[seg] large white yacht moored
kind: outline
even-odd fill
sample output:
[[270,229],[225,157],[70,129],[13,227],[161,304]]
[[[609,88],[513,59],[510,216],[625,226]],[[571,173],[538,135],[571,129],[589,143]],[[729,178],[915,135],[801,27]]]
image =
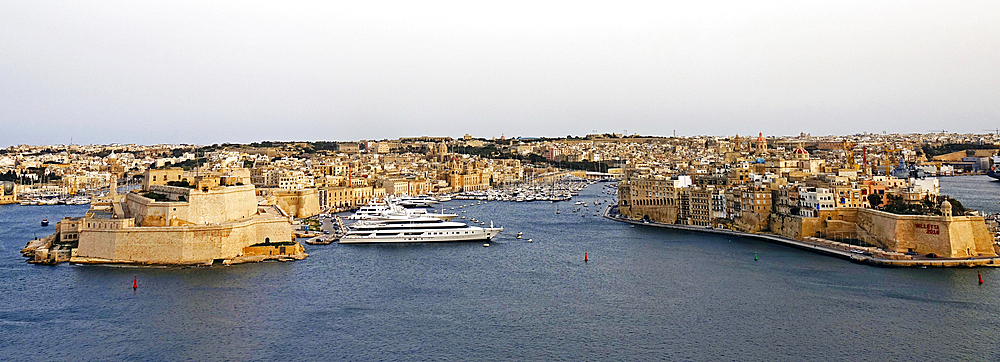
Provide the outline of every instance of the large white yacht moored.
[[390,206],[384,202],[377,202],[373,201],[366,205],[361,207],[352,215],[345,217],[349,220],[365,220],[379,217],[384,213],[390,211]]
[[345,217],[349,220],[382,220],[421,217],[427,217],[439,219],[443,221],[449,221],[458,216],[452,213],[446,213],[442,210],[440,213],[436,212],[432,212],[425,209],[408,209],[390,202],[382,203],[374,202],[360,208],[355,214]]
[[440,219],[425,217],[399,219],[358,221],[349,226],[348,232],[340,238],[339,243],[405,243],[479,241],[491,239],[501,232],[504,228],[494,228],[492,222],[489,228],[468,225],[460,222],[444,221]]

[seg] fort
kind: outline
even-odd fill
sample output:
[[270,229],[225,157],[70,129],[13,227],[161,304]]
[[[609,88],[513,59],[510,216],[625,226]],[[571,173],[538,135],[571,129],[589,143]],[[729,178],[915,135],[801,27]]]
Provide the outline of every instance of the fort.
[[58,222],[55,233],[45,238],[29,242],[22,254],[39,263],[56,263],[66,261],[73,263],[92,264],[201,265],[216,263],[227,264],[267,260],[296,260],[306,257],[303,247],[294,240],[290,215],[279,206],[258,202],[254,186],[249,183],[249,173],[244,170],[234,170],[220,174],[198,175],[189,179],[178,170],[147,170],[141,189],[120,196],[113,187],[107,196],[94,199],[89,210],[81,217],[67,217]]

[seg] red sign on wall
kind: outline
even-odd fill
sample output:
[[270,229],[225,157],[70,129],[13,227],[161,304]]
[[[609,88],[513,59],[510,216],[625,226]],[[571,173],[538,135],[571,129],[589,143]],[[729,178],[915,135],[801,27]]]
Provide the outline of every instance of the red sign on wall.
[[926,234],[934,234],[936,235],[940,233],[939,226],[939,225],[916,223],[913,227],[920,229],[925,229]]

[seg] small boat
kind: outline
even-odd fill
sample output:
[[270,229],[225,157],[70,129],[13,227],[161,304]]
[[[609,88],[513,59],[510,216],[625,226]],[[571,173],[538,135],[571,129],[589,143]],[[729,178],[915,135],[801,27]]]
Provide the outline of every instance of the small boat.
[[44,219],[41,221],[41,225],[42,227],[49,226],[49,221],[47,219]]

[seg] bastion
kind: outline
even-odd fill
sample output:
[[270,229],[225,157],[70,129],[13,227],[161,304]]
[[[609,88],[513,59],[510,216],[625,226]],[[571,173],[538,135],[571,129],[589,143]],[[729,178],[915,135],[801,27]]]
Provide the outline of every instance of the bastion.
[[[306,257],[303,247],[294,240],[291,217],[278,205],[259,205],[253,185],[240,173],[217,176],[193,176],[189,183],[187,178],[174,179],[173,170],[149,170],[142,188],[120,196],[113,188],[107,196],[94,199],[90,208],[83,217],[65,218],[57,223],[56,233],[45,238],[29,242],[22,254],[38,263],[54,263],[64,261],[75,263],[173,265],[230,264],[251,261],[274,260],[297,260]],[[166,185],[161,181],[169,179],[176,184]]]

